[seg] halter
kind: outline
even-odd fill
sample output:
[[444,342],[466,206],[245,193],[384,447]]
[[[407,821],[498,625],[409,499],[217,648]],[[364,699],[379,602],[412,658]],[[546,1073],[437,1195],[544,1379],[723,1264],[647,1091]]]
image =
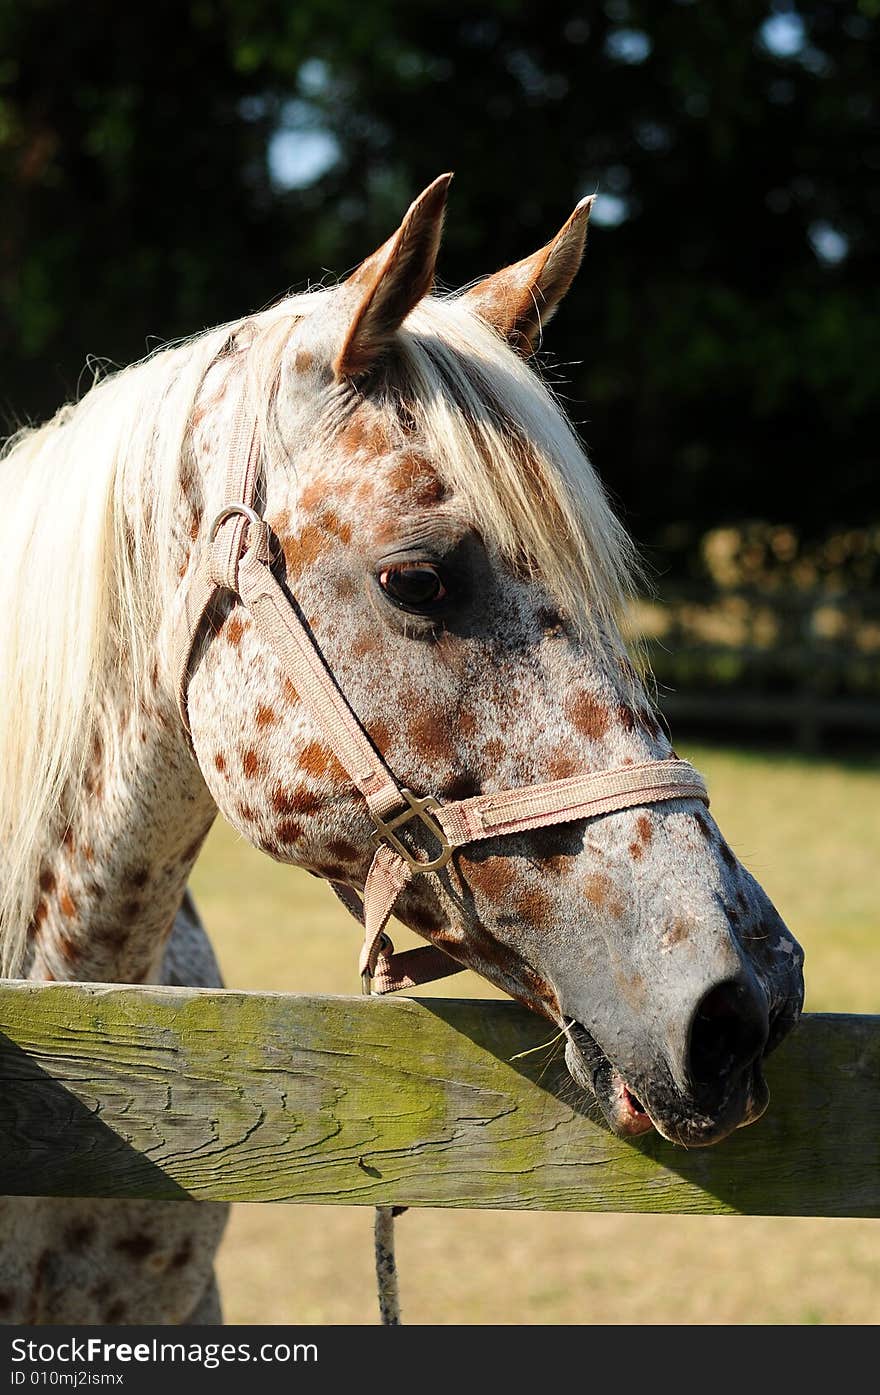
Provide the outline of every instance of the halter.
[[[272,574],[271,528],[255,507],[260,450],[257,422],[238,412],[225,482],[225,502],[209,530],[209,547],[184,598],[173,642],[179,708],[188,733],[187,696],[193,645],[209,606],[224,591],[235,594],[247,611],[259,636],[274,652],[303,705],[364,800],[374,823],[374,854],[362,896],[346,883],[331,882],[339,897],[365,928],[359,966],[365,991],[380,994],[442,978],[466,967],[434,945],[396,954],[385,928],[401,894],[413,877],[443,870],[456,850],[473,842],[674,799],[709,800],[705,781],[686,760],[663,759],[445,803],[402,787],[377,750],[336,682],[295,602]],[[431,851],[421,856],[404,842],[400,832],[413,823],[429,835]]]

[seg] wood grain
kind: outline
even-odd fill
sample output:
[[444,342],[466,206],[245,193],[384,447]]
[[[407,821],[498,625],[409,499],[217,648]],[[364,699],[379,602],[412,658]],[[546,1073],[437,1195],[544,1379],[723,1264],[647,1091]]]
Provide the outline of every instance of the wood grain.
[[560,1062],[542,1051],[514,1060],[552,1035],[548,1025],[513,1004],[488,1000],[383,1000],[91,985],[6,984],[0,990],[0,1192],[13,1194],[413,1205],[653,1212],[874,1216],[880,1212],[880,1017],[810,1015],[768,1064],[772,1101],[764,1119],[712,1149],[683,1151],[652,1135],[633,1144],[618,1141],[578,1106]]

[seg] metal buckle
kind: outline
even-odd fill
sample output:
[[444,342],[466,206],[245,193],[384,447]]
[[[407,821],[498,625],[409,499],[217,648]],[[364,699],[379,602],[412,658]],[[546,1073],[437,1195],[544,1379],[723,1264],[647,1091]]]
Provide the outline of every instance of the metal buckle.
[[209,542],[213,543],[220,528],[228,519],[237,515],[244,517],[250,525],[257,528],[265,522],[256,511],[244,504],[236,503],[224,507],[214,519],[209,532]]
[[[447,840],[440,826],[430,813],[441,808],[434,797],[419,798],[406,788],[400,790],[400,794],[409,807],[390,819],[384,820],[374,813],[375,832],[372,844],[377,847],[386,842],[417,872],[438,870],[448,863],[454,850]],[[441,855],[429,861],[421,860],[413,855],[395,834],[396,830],[415,818],[419,820],[442,849]]]

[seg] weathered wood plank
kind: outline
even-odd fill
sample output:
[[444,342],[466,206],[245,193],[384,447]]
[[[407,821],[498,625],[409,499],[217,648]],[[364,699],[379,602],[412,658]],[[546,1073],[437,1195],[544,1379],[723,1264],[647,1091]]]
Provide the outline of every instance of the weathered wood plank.
[[626,1144],[571,1106],[571,1084],[543,1052],[511,1059],[549,1037],[548,1025],[512,1004],[494,1001],[392,1001],[109,986],[7,984],[0,991],[0,1193],[112,1196],[583,1210],[877,1216],[880,1206],[880,1017],[810,1016],[770,1062],[771,1107],[763,1120],[714,1149],[682,1151],[655,1136]]

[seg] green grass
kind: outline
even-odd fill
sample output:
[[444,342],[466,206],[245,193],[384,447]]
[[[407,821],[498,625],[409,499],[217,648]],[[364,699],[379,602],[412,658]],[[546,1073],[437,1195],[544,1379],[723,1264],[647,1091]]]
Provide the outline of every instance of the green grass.
[[[658,1217],[421,1211],[409,1213],[398,1225],[404,1320],[429,1323],[754,1323],[874,1323],[880,1310],[880,1222],[724,1217]],[[691,746],[679,749],[707,775],[715,816],[737,853],[765,887],[806,952],[807,1008],[814,1011],[880,1012],[880,911],[877,902],[877,861],[880,848],[880,764],[810,760],[774,754]],[[196,867],[193,887],[230,987],[306,992],[357,992],[358,928],[325,886],[305,875],[274,864],[218,823]],[[356,1207],[237,1206],[220,1258],[220,1276],[227,1318],[230,1322],[374,1322],[370,1210]],[[421,992],[468,997],[495,993],[470,972]],[[401,929],[397,947],[418,941]]]

